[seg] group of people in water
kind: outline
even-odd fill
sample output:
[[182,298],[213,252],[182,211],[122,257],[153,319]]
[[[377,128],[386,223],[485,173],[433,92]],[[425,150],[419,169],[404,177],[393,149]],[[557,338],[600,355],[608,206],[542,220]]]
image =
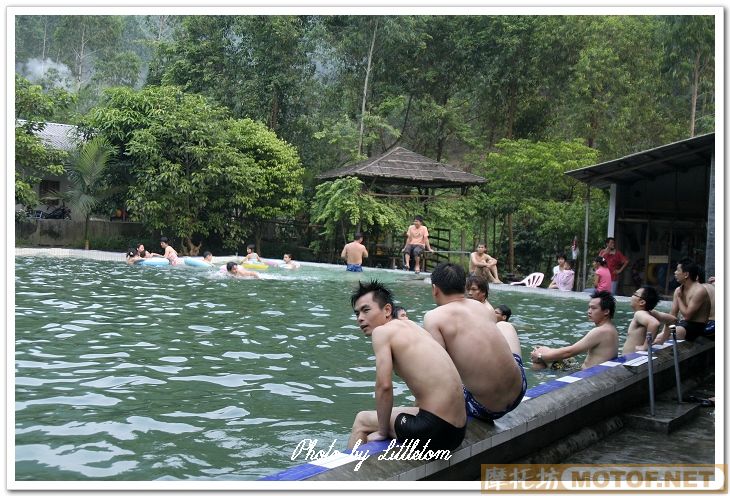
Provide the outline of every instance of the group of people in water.
[[[259,273],[254,270],[247,270],[246,266],[261,268],[266,268],[270,265],[263,261],[259,255],[255,252],[255,245],[249,244],[247,247],[247,253],[240,262],[230,261],[221,267],[221,271],[232,277],[243,278],[249,278],[260,279]],[[168,260],[170,265],[184,265],[184,257],[179,257],[176,250],[169,244],[169,240],[165,237],[160,237],[160,246],[163,250],[163,254],[151,252],[146,250],[144,244],[140,243],[136,248],[129,248],[126,253],[126,263],[131,265],[147,259],[158,258],[164,258]],[[277,267],[283,269],[297,269],[301,267],[299,263],[294,261],[290,253],[285,253],[281,262],[277,264]],[[204,251],[202,258],[197,260],[200,263],[208,264],[211,268],[215,267],[211,251]]]
[[[519,338],[516,329],[508,322],[512,311],[504,305],[493,308],[488,299],[489,285],[485,272],[467,274],[459,264],[441,263],[431,273],[431,289],[436,308],[425,314],[422,327],[408,319],[406,310],[395,305],[393,293],[378,281],[360,282],[351,296],[351,303],[359,328],[372,342],[376,365],[375,395],[376,409],[356,414],[348,444],[350,449],[360,443],[392,438],[399,440],[417,439],[435,449],[453,450],[460,445],[465,435],[467,415],[487,421],[497,419],[516,408],[522,400],[527,388]],[[642,286],[633,293],[630,304],[634,314],[629,324],[623,354],[646,350],[650,344],[660,344],[670,337],[669,325],[676,325],[677,340],[691,340],[714,333],[714,285],[714,277],[705,285],[699,282],[699,267],[690,260],[684,260],[677,265],[674,277],[680,285],[675,291],[670,313],[655,310],[660,297],[653,286]],[[586,352],[581,368],[587,368],[618,357],[619,333],[613,321],[616,301],[610,290],[594,290],[589,299],[587,316],[595,326],[576,343],[560,348],[537,346],[530,353],[532,368],[565,368],[577,363],[573,357]],[[394,406],[392,373],[402,378],[415,398],[415,406]],[[476,250],[483,253],[483,244]]]

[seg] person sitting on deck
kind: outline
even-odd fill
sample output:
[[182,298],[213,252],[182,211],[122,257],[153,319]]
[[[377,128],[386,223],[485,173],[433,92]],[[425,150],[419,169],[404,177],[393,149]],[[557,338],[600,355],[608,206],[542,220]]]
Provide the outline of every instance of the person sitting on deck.
[[586,358],[582,365],[583,369],[591,367],[612,359],[617,356],[618,346],[618,332],[612,321],[615,310],[615,299],[609,291],[596,291],[591,296],[588,306],[588,317],[596,326],[577,342],[571,345],[555,349],[544,346],[537,346],[531,353],[531,358],[534,370],[548,367],[555,368],[563,368],[567,364],[563,361],[587,351]]
[[[430,449],[455,449],[460,445],[465,435],[467,418],[463,403],[460,377],[457,370],[446,351],[414,322],[393,317],[393,297],[391,292],[377,280],[366,284],[358,282],[358,289],[351,295],[351,302],[360,330],[371,339],[375,356],[376,376],[375,391],[376,411],[360,411],[356,416],[347,447],[351,449],[359,442],[363,443],[395,437],[401,443],[407,439],[416,439],[428,445]],[[403,380],[415,398],[417,406],[393,407],[393,371]]]
[[465,406],[469,415],[484,420],[498,419],[519,405],[527,389],[527,384],[520,354],[512,352],[509,344],[501,332],[497,332],[496,317],[493,310],[473,299],[465,298],[464,291],[466,276],[462,266],[450,263],[440,263],[431,274],[432,296],[438,307],[424,314],[424,327],[450,355],[462,379]]
[[[676,325],[676,335],[678,340],[685,339],[692,342],[698,337],[704,335],[711,310],[711,301],[707,290],[699,280],[699,266],[688,259],[683,259],[677,266],[674,274],[677,281],[680,285],[675,289],[670,313],[675,316],[682,314],[682,319]],[[670,336],[669,328],[666,324],[664,329],[655,342],[660,344],[666,341]]]
[[601,256],[597,256],[592,262],[592,266],[594,270],[593,283],[593,288],[588,288],[584,289],[584,292],[591,293],[596,292],[611,291],[611,274],[607,266],[607,261]]
[[575,272],[572,267],[572,261],[565,259],[563,259],[560,270],[555,273],[549,286],[548,289],[557,289],[561,291],[572,291],[574,283]]
[[414,258],[414,272],[419,275],[421,268],[421,257],[424,251],[433,252],[429,240],[429,233],[427,228],[423,223],[423,219],[420,215],[416,215],[413,220],[413,224],[409,226],[406,232],[406,241],[404,246],[401,251],[404,253],[405,270],[410,271],[411,256]]
[[676,322],[676,317],[670,314],[656,311],[655,307],[660,299],[655,287],[646,285],[637,289],[633,294],[631,298],[631,307],[634,312],[634,316],[629,325],[626,341],[624,345],[622,354],[625,355],[637,351],[646,351],[649,345],[646,341],[647,333],[651,333],[652,337],[656,337],[660,326],[660,322],[670,324]]
[[476,248],[476,251],[471,253],[470,258],[469,270],[470,274],[486,277],[488,281],[497,284],[502,284],[502,281],[498,278],[497,260],[486,253],[486,244],[479,242]]

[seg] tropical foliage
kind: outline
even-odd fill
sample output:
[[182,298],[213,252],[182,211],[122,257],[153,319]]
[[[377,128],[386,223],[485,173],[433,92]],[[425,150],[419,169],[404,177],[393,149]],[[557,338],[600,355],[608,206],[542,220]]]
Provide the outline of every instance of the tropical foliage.
[[[495,255],[518,266],[546,259],[581,234],[587,191],[562,173],[566,171],[714,130],[714,16],[598,15],[399,16],[163,16],[154,16],[16,16],[16,70],[32,82],[16,93],[16,108],[27,108],[26,101],[51,98],[51,112],[34,112],[35,122],[16,132],[18,169],[40,173],[61,163],[29,141],[44,117],[82,124],[88,135],[104,135],[119,151],[108,171],[110,181],[126,188],[115,200],[128,203],[137,219],[188,241],[217,236],[231,248],[248,235],[260,235],[262,220],[294,218],[322,226],[317,247],[335,246],[350,229],[399,232],[414,214],[426,215],[428,224],[463,232],[466,246],[485,237]],[[440,191],[426,205],[369,196],[352,180],[318,185],[316,174],[388,151],[397,145],[486,177],[489,182],[457,200]],[[590,195],[591,222],[605,222],[606,194],[594,191]],[[16,182],[16,199],[30,202],[35,175],[24,171]],[[71,101],[53,100],[60,87],[72,93]],[[403,195],[417,191],[405,186],[394,192]]]
[[199,95],[184,93],[180,88],[171,86],[158,87],[150,86],[140,91],[120,88],[108,90],[106,103],[89,113],[85,126],[92,132],[100,133],[125,152],[133,179],[129,187],[127,205],[134,218],[183,241],[185,247],[192,247],[194,239],[218,234],[228,248],[241,246],[260,220],[292,215],[299,207],[302,170],[296,151],[261,124],[248,119],[233,119],[225,108],[216,105]]

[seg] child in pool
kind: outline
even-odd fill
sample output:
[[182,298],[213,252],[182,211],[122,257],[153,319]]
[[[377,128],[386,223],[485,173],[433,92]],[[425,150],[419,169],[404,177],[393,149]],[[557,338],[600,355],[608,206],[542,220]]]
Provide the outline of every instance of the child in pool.
[[262,261],[259,256],[255,251],[255,245],[250,243],[247,247],[247,255],[243,258],[242,263],[248,262],[261,263]]
[[286,253],[283,256],[283,263],[279,264],[279,268],[286,269],[296,269],[300,268],[300,264],[292,260],[291,255],[292,254]]

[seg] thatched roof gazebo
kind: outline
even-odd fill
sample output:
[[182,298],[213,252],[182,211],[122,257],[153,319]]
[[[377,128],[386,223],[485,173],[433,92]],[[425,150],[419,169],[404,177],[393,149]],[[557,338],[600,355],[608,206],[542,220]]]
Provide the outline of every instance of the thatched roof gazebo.
[[480,176],[465,172],[445,164],[436,161],[401,147],[396,147],[382,155],[354,164],[320,174],[316,178],[322,180],[336,179],[351,176],[357,177],[367,184],[371,192],[375,186],[396,185],[416,187],[426,192],[438,188],[460,188],[463,194],[469,186],[485,183],[486,179]]

